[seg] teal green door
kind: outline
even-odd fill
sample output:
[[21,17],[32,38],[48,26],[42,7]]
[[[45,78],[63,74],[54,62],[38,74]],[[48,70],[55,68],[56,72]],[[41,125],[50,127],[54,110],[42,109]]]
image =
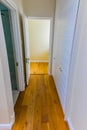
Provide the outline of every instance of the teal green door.
[[17,90],[17,84],[16,75],[15,66],[14,55],[12,41],[11,31],[10,26],[9,11],[7,10],[3,10],[5,11],[1,11],[1,13],[3,25],[4,32],[6,44],[7,52],[9,65],[10,75],[12,87],[12,90]]

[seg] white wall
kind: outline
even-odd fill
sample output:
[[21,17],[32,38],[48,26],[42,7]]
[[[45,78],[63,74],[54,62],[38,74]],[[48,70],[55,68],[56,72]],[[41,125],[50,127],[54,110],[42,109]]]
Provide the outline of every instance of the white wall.
[[53,17],[54,16],[55,4],[55,0],[22,0],[25,14],[28,16],[39,17]]
[[34,19],[29,19],[29,38],[30,54],[30,60],[39,60],[43,61],[41,60],[45,61],[44,60],[48,61],[49,59],[49,50],[50,34],[50,20]]
[[56,6],[55,23],[54,39],[53,52],[53,65],[52,69],[53,71],[53,75],[56,85],[59,94],[60,100],[65,114],[66,94],[67,96],[67,86],[69,70],[70,59],[71,57],[72,44],[74,32],[76,17],[78,4],[78,0],[66,0],[68,1],[61,0],[57,0],[56,2]]
[[76,30],[75,35],[73,51],[72,56],[71,69],[73,72],[73,76],[70,77],[70,86],[68,86],[72,88],[72,96],[68,98],[71,98],[71,105],[68,117],[70,122],[71,122],[73,129],[74,130],[87,130],[87,59],[86,61],[87,53],[87,12],[87,1],[85,0],[80,0],[80,5],[78,15]]

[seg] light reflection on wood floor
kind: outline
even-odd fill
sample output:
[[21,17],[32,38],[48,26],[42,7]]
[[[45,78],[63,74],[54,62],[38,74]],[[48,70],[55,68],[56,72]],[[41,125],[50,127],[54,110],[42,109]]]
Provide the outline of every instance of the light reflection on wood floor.
[[48,74],[48,63],[42,63],[38,62],[40,63],[32,62],[30,64],[30,74]]
[[20,93],[19,97],[15,106],[15,108],[16,120],[14,125],[12,129],[13,130],[69,130],[67,123],[64,121],[64,117],[63,113],[58,96],[56,90],[54,82],[52,76],[46,75],[31,75],[30,78],[30,82],[28,86],[25,91]]

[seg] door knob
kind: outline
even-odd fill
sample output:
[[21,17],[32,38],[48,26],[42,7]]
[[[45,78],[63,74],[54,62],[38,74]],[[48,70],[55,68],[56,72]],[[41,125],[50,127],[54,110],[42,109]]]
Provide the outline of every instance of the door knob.
[[60,67],[57,68],[62,72],[64,70]]
[[59,70],[62,72],[63,71],[61,67],[59,67]]
[[29,63],[30,58],[25,58],[25,62],[28,63]]
[[29,58],[25,58],[26,61],[31,59]]
[[16,66],[18,66],[18,62],[16,62]]

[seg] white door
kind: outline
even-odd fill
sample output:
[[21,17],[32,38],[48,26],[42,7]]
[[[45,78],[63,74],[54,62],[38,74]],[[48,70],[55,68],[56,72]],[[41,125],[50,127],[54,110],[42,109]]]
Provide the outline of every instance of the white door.
[[26,71],[26,76],[27,84],[28,86],[30,74],[30,54],[29,41],[29,25],[28,18],[24,15],[22,16],[23,22],[23,27],[24,39],[24,43],[25,53],[25,57]]

